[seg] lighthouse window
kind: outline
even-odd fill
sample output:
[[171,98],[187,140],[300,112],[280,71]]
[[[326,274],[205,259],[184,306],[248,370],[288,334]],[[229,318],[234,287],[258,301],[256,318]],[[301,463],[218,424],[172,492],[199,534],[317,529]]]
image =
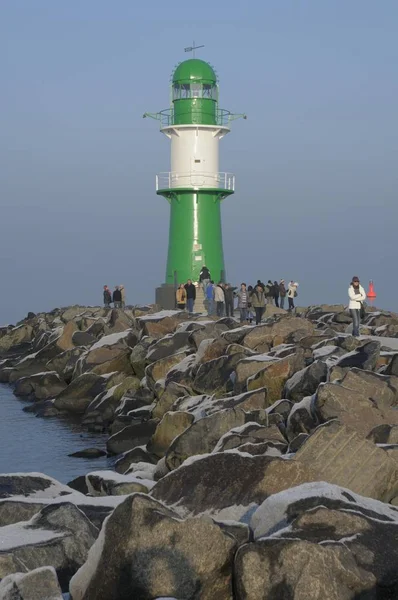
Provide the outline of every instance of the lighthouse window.
[[178,84],[173,84],[172,93],[173,100],[187,99],[196,98],[201,98],[217,100],[217,85],[196,83],[186,84]]

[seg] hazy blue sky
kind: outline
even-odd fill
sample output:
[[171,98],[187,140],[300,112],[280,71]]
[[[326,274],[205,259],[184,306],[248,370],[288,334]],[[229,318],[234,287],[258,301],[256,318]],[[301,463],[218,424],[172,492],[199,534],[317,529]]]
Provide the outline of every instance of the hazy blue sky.
[[379,305],[398,310],[396,268],[398,121],[398,3],[394,0],[254,1],[243,3],[203,0],[199,3],[175,0],[170,3],[97,0],[0,0],[0,66],[2,77],[0,101],[0,194],[1,214],[0,259],[1,285],[0,322],[14,322],[30,311],[46,310],[60,305],[101,302],[101,285],[125,284],[130,302],[153,301],[155,287],[164,280],[168,232],[168,203],[154,193],[155,172],[169,170],[170,142],[159,133],[156,122],[141,119],[144,112],[168,108],[170,75],[176,63],[188,57],[182,50],[194,40],[207,46],[198,55],[213,64],[220,77],[220,107],[248,114],[248,121],[237,121],[221,145],[221,170],[236,172],[237,193],[223,203],[223,237],[228,279],[233,282],[283,277],[300,281],[300,304],[345,301],[348,282],[353,274],[375,281]]

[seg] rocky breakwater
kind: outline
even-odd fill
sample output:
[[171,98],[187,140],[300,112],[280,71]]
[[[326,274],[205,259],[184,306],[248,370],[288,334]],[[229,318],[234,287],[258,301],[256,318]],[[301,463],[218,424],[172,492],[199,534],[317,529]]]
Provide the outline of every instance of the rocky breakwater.
[[118,311],[84,307],[71,307],[29,317],[14,327],[0,329],[0,380],[12,384],[16,393],[31,400],[29,407],[43,417],[73,414],[89,430],[109,433],[106,451],[116,457],[114,470],[89,472],[65,486],[41,473],[2,474],[0,480],[0,598],[38,599],[44,588],[53,600],[69,589],[73,600],[113,600],[161,598],[220,600],[398,598],[398,351],[389,338],[398,336],[398,315],[376,311],[369,313],[362,332],[372,338],[356,339],[349,334],[349,317],[342,306],[319,306],[301,310],[295,315],[272,309],[261,326],[240,326],[233,318],[210,319],[199,316],[188,320],[184,312],[150,309]]

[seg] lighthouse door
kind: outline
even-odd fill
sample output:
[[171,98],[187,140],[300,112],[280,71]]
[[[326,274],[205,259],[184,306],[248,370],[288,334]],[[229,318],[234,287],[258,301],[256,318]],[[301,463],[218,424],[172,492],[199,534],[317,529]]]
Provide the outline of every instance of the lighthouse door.
[[195,187],[200,187],[204,185],[204,159],[200,158],[192,158],[191,167],[191,185]]

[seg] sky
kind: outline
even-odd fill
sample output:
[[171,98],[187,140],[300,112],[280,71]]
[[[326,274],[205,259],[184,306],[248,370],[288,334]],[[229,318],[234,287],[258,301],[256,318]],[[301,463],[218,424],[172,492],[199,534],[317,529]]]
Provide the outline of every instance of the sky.
[[219,77],[221,107],[249,117],[235,122],[220,146],[220,169],[236,174],[236,193],[221,204],[227,279],[235,284],[263,279],[299,280],[299,304],[346,302],[350,278],[357,274],[365,284],[374,279],[378,306],[398,311],[398,282],[394,250],[397,226],[398,158],[398,3],[394,0],[322,0],[254,0],[243,3],[203,0],[200,4],[177,0],[172,3],[92,0],[66,2],[51,0],[0,0],[0,70],[2,77],[0,100],[0,272],[1,280],[0,323],[14,323],[31,311],[36,312],[76,303],[101,304],[103,285],[125,284],[128,303],[154,302],[154,289],[164,281],[167,255],[169,204],[155,193],[155,173],[170,170],[170,146],[155,122],[141,115],[169,107],[169,78],[176,64],[188,57],[183,50],[194,41],[206,46],[196,55],[214,65]]

